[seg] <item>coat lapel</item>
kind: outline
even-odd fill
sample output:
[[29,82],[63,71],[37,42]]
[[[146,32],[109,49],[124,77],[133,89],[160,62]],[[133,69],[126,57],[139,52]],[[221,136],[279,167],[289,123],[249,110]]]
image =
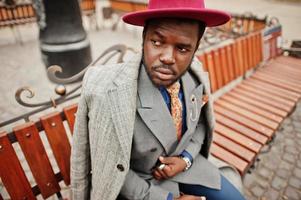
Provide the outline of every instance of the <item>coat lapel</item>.
[[175,148],[177,144],[176,132],[173,121],[167,106],[158,88],[153,85],[146,72],[143,65],[140,71],[138,87],[138,96],[140,101],[140,105],[137,109],[142,119],[146,125],[150,130],[150,131],[158,140],[161,143],[167,154],[170,154]]

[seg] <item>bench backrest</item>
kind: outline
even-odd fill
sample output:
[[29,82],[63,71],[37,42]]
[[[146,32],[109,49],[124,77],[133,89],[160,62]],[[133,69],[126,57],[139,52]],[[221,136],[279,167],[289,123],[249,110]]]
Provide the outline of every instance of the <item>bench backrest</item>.
[[[41,117],[39,121],[35,122],[29,122],[17,127],[13,128],[13,132],[7,134],[6,132],[1,133],[0,140],[0,176],[5,187],[9,195],[12,199],[36,199],[37,195],[41,194],[44,199],[54,195],[61,197],[60,193],[61,189],[60,182],[63,181],[66,186],[70,185],[70,157],[71,147],[67,132],[73,133],[73,127],[77,105],[73,105],[65,108],[61,113],[57,112]],[[45,147],[48,142],[50,147],[49,149]],[[63,122],[67,122],[68,126]],[[47,151],[51,148],[51,152]],[[24,161],[23,154],[25,158]]]

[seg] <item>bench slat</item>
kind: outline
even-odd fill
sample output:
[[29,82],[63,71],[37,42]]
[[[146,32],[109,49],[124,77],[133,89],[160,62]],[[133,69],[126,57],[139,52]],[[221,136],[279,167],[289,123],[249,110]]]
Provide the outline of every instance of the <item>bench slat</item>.
[[292,73],[286,70],[273,68],[271,67],[267,67],[269,68],[266,68],[258,70],[259,75],[261,73],[269,75],[273,77],[283,79],[293,84],[301,85],[301,73]]
[[271,139],[271,138],[273,135],[274,131],[271,129],[260,124],[259,123],[242,116],[233,112],[230,110],[222,107],[216,104],[214,104],[214,110],[220,114],[224,115],[231,119],[248,127],[266,136]]
[[210,53],[205,53],[205,57],[206,63],[210,78],[211,90],[212,92],[216,91],[218,87],[217,83],[217,79],[214,65],[213,60],[212,54],[209,52]]
[[223,73],[220,61],[220,56],[218,50],[213,50],[215,51],[212,51],[213,62],[216,76],[217,88],[217,89],[221,89],[219,88],[223,87],[224,83],[223,77]]
[[259,70],[256,74],[256,76],[259,76],[264,78],[270,76],[273,78],[271,79],[278,80],[276,81],[281,80],[281,82],[290,86],[293,87],[299,91],[301,91],[300,80],[299,81],[295,81],[289,78],[290,77],[285,77],[282,73],[281,75],[281,71],[277,71],[279,72],[275,74],[276,73],[270,73],[272,74],[262,71],[263,70]]
[[38,130],[33,122],[29,122],[19,126],[18,126],[13,129],[17,139],[28,163],[32,173],[38,185],[42,195],[45,199],[60,191],[60,188],[56,180],[56,178],[45,150],[42,143]]
[[261,134],[251,129],[236,122],[230,119],[225,116],[215,113],[215,116],[218,123],[228,127],[233,130],[238,132],[251,139],[261,144],[262,145],[266,144],[267,140],[268,142],[268,137]]
[[259,143],[237,132],[231,129],[226,127],[219,123],[216,123],[215,130],[215,132],[219,133],[219,134],[224,136],[237,143],[254,152],[257,154],[259,153],[262,147],[263,146]]
[[234,166],[239,172],[242,176],[243,175],[246,173],[247,169],[249,166],[249,164],[245,161],[229,152],[214,143],[212,143],[210,151],[211,151],[212,155],[220,159],[229,164]]
[[285,65],[284,67],[295,69],[297,70],[301,70],[301,64],[300,59],[292,57],[282,56],[278,57],[274,60],[274,62],[283,64]]
[[272,100],[274,99],[269,98],[246,91],[244,89],[237,87],[232,90],[247,97],[253,100],[256,100],[269,105],[279,109],[288,113],[290,112],[292,108],[275,101]]
[[221,68],[224,82],[223,81],[223,86],[230,82],[230,72],[229,68],[230,68],[227,61],[226,51],[226,47],[223,47],[218,49],[220,57],[220,63],[221,63],[223,64],[219,67]]
[[226,58],[227,64],[229,71],[229,81],[231,81],[235,79],[234,64],[232,56],[233,56],[232,54],[233,50],[232,49],[232,45],[227,45],[226,48]]
[[264,82],[274,85],[281,88],[286,89],[290,91],[296,92],[297,93],[301,93],[301,89],[297,88],[299,87],[294,87],[297,85],[293,85],[287,82],[280,79],[278,79],[271,77],[260,75],[256,73],[253,76],[252,74],[252,78],[257,79]]
[[10,141],[6,133],[1,133],[0,140],[0,173],[1,179],[8,193],[12,199],[36,199],[36,198],[31,189],[30,183],[28,181],[17,156]]
[[61,118],[60,113],[56,112],[55,113],[44,116],[41,118],[41,122],[44,128],[47,137],[51,147],[59,168],[64,180],[65,184],[68,185],[70,184],[70,165],[71,147]]
[[225,101],[221,99],[220,99],[215,102],[215,103],[236,113],[250,119],[263,125],[264,126],[268,127],[273,130],[275,130],[278,128],[279,124],[273,121],[259,115],[249,111],[243,108],[237,107],[239,106],[234,105],[230,102]]
[[249,104],[257,106],[262,109],[266,110],[282,117],[286,117],[288,114],[289,113],[285,111],[270,105],[257,99],[252,98],[243,93],[241,93],[238,91],[236,91],[232,90],[228,95],[235,97],[237,99],[243,100],[245,102]]
[[222,96],[221,99],[236,105],[240,107],[249,110],[247,111],[253,112],[269,119],[275,121],[273,122],[281,123],[283,120],[283,118],[276,115],[272,113],[261,109],[257,107],[244,102],[245,101],[240,101],[235,98],[234,98],[229,95],[226,94]]
[[259,89],[268,93],[285,98],[292,101],[297,102],[299,98],[295,95],[295,93],[292,94],[292,93],[277,87],[267,84],[264,83],[256,80],[257,79],[248,79],[248,80],[243,82],[243,84],[245,84],[254,88]]
[[249,52],[247,44],[247,37],[243,37],[241,41],[242,48],[243,50],[242,49],[243,61],[243,75],[250,67],[250,59],[248,55],[248,50]]
[[77,110],[77,104],[75,104],[64,108],[63,111],[65,115],[70,129],[72,134],[73,134],[74,129],[75,117]]
[[249,163],[253,163],[255,157],[255,153],[234,142],[216,132],[213,135],[213,142],[227,150],[235,155],[248,162]]
[[273,95],[269,93],[267,93],[263,91],[256,89],[244,84],[240,84],[237,88],[241,89],[250,93],[252,93],[262,97],[264,97],[271,100],[272,101],[276,102],[282,105],[282,108],[286,107],[289,112],[295,105],[295,102],[294,102],[290,100],[285,99],[281,97]]

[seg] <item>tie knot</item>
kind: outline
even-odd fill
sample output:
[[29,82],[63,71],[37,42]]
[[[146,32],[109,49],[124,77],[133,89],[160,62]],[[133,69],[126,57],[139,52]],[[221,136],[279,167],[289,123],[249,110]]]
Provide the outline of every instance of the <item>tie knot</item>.
[[180,84],[179,82],[175,82],[175,83],[168,87],[167,90],[169,94],[172,98],[174,97],[178,97],[180,88]]

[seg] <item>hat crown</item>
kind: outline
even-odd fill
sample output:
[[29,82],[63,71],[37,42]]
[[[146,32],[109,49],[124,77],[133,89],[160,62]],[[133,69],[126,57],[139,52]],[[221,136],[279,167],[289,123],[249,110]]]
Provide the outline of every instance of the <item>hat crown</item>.
[[177,8],[188,8],[201,9],[205,8],[204,0],[150,0],[148,5],[148,9],[160,9]]

